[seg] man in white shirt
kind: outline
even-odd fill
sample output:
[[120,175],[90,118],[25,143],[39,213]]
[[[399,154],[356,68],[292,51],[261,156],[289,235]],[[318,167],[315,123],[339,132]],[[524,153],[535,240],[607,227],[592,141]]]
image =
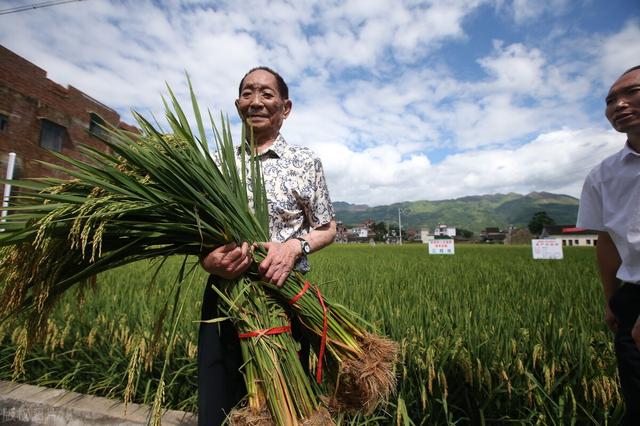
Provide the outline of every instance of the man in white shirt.
[[606,98],[605,114],[615,130],[627,134],[627,142],[622,150],[604,160],[589,173],[583,186],[578,217],[578,226],[598,231],[597,258],[606,301],[605,308],[605,320],[609,328],[615,333],[615,347],[621,386],[626,408],[623,424],[630,425],[640,421],[640,65],[625,71],[612,86]]

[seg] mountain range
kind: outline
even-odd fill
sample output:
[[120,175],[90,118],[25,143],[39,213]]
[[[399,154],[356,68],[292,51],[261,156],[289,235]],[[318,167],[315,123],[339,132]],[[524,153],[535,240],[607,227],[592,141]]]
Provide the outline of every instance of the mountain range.
[[575,224],[577,216],[579,200],[571,196],[544,192],[532,192],[524,196],[516,193],[469,196],[450,200],[402,202],[389,205],[371,207],[367,205],[342,202],[334,202],[337,220],[348,226],[362,224],[366,221],[398,223],[398,208],[401,212],[403,229],[412,228],[427,228],[432,229],[440,223],[477,232],[489,227],[498,227],[503,229],[510,225],[521,227],[526,226],[535,212],[544,211],[558,224]]

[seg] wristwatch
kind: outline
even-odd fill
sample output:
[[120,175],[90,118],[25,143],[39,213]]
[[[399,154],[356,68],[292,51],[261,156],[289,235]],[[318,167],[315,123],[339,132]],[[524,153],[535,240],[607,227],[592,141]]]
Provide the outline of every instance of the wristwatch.
[[306,256],[307,255],[311,252],[311,248],[308,242],[308,241],[301,237],[297,237],[301,244],[301,254]]

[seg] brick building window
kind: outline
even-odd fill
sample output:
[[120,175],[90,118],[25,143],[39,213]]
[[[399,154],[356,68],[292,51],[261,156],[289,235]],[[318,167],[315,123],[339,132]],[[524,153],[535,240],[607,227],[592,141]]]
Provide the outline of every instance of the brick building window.
[[42,118],[41,123],[40,145],[41,147],[52,151],[61,152],[66,135],[66,128],[50,121]]
[[5,114],[0,114],[0,131],[3,131],[7,129],[8,123],[8,116],[4,115]]
[[99,138],[104,140],[108,140],[109,136],[108,132],[102,127],[107,125],[104,120],[98,115],[94,113],[90,113],[90,117],[89,132],[95,136]]

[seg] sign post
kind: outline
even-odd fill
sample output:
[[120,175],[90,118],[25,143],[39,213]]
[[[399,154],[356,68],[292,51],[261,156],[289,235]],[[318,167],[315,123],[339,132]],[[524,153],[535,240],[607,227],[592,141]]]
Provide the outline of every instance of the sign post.
[[435,254],[444,254],[451,255],[455,254],[454,239],[433,239],[435,240],[430,240],[428,244],[429,246],[428,250],[430,255]]
[[532,249],[533,259],[563,259],[562,240],[558,239],[534,239],[531,241],[532,245]]
[[[4,192],[2,202],[2,209],[0,212],[0,222],[4,222],[7,214],[7,210],[5,210],[9,203],[9,199],[11,191],[11,183],[4,183]],[[6,175],[6,180],[10,180],[13,179],[13,173],[15,165],[16,154],[12,152],[8,154],[8,159]]]

